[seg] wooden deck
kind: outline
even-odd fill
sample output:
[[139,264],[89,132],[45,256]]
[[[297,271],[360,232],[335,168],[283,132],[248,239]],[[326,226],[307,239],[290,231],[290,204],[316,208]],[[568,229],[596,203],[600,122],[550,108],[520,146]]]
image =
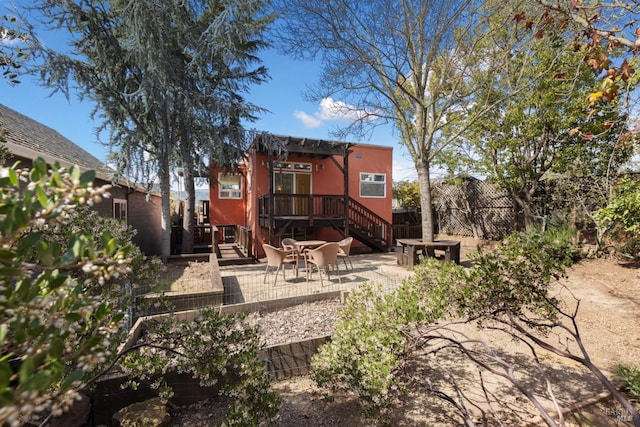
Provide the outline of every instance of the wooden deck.
[[[219,265],[235,265],[252,264],[257,262],[254,258],[245,256],[235,243],[224,243],[219,244],[220,254],[218,261]],[[200,261],[204,262],[208,260],[211,253],[211,244],[207,248],[201,247],[193,249],[197,252],[189,254],[179,254],[171,255],[166,259],[170,262],[191,261]]]
[[224,244],[219,244],[220,256],[218,260],[219,265],[237,265],[250,264],[257,263],[255,259],[251,257],[246,257],[238,247],[235,243],[222,243]]

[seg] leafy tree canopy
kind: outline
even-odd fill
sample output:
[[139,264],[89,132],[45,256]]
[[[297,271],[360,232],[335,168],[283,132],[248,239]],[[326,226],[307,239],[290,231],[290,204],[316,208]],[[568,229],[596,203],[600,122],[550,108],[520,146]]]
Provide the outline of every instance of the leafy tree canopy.
[[[512,55],[510,66],[503,69],[491,68],[477,70],[471,78],[487,82],[477,96],[483,98],[504,100],[493,105],[492,113],[469,124],[466,112],[448,117],[454,122],[449,130],[463,129],[453,151],[444,161],[450,165],[464,161],[465,168],[472,167],[474,172],[488,177],[509,191],[524,214],[525,224],[531,224],[536,217],[545,216],[545,199],[538,199],[545,180],[555,175],[566,175],[583,180],[595,176],[603,177],[613,172],[629,158],[630,150],[620,142],[627,131],[627,117],[620,103],[612,102],[595,113],[588,108],[584,101],[600,83],[596,74],[584,63],[584,52],[567,45],[565,35],[555,33],[539,37]],[[486,50],[513,46],[512,33],[504,32],[505,42]],[[514,87],[521,88],[515,96],[507,97]],[[517,9],[513,19],[520,26]],[[501,26],[499,16],[495,16],[496,24]],[[522,9],[531,12],[524,4]]]
[[13,84],[19,83],[18,76],[18,72],[21,67],[23,62],[28,59],[28,55],[23,50],[19,43],[25,41],[25,35],[15,28],[16,18],[12,16],[3,15],[0,19],[0,67],[3,77]]
[[416,181],[401,181],[399,182],[394,182],[392,191],[393,193],[393,198],[399,201],[400,205],[405,208],[416,211],[420,209],[420,192],[418,184]]
[[[151,171],[146,180],[157,179],[161,185],[163,230],[162,255],[169,255],[170,205],[170,169],[178,164],[187,174],[188,192],[192,191],[192,178],[206,156],[228,165],[241,157],[245,146],[239,126],[242,120],[251,119],[261,109],[244,100],[243,93],[253,84],[266,80],[266,71],[255,54],[265,44],[261,35],[272,19],[265,11],[265,2],[261,0],[136,1],[128,0],[93,0],[78,2],[61,2],[53,0],[40,0],[32,6],[41,18],[40,27],[28,25],[32,50],[42,61],[35,64],[35,71],[40,73],[42,83],[69,96],[72,88],[82,97],[87,97],[95,102],[94,115],[104,120],[101,129],[108,129],[114,164],[131,178],[135,171]],[[70,52],[57,51],[38,41],[37,32],[41,29],[69,32]],[[193,218],[189,211],[184,217]]]

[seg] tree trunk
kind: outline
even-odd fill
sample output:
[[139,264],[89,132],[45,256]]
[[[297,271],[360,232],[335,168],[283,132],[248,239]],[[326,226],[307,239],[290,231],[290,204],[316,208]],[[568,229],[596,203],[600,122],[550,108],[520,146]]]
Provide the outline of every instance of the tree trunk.
[[528,201],[526,196],[524,196],[520,193],[514,192],[513,196],[516,206],[520,207],[520,212],[522,212],[523,217],[524,229],[526,230],[530,229],[533,224],[535,224],[533,212],[529,201]]
[[416,164],[416,167],[418,175],[418,182],[420,190],[420,199],[422,218],[422,240],[430,242],[434,240],[434,226],[431,192],[429,170],[429,165],[423,163],[421,164]]
[[194,253],[194,229],[195,207],[195,185],[192,170],[187,171],[185,168],[184,177],[185,196],[184,205],[184,214],[182,228],[183,228],[182,235],[182,243],[183,253]]
[[158,159],[161,200],[161,257],[165,259],[170,255],[171,249],[171,200],[170,196],[171,192],[170,183],[169,160],[168,150],[164,147],[161,147],[159,151],[160,154]]
[[188,134],[183,134],[184,136],[180,142],[180,149],[183,171],[184,186],[185,190],[184,211],[182,237],[182,253],[194,253],[194,236],[195,198],[195,188],[193,170],[193,160],[190,140]]

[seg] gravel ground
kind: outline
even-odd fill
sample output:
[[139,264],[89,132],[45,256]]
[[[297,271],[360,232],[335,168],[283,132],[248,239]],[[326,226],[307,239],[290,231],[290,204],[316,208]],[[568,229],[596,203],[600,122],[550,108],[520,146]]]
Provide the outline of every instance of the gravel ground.
[[337,313],[343,307],[338,299],[334,299],[301,304],[269,313],[253,312],[246,318],[250,325],[259,324],[267,347],[296,341],[301,341],[312,338],[331,335],[337,319]]

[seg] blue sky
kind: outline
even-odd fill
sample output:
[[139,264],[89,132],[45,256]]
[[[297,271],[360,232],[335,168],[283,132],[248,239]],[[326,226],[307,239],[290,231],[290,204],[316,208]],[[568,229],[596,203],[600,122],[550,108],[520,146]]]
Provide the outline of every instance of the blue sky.
[[[319,64],[301,61],[294,61],[269,49],[261,55],[264,64],[269,70],[270,80],[258,86],[254,86],[246,96],[253,103],[268,110],[251,127],[276,134],[315,138],[331,139],[330,131],[345,121],[331,112],[331,106],[341,100],[328,98],[316,103],[305,101],[303,94],[307,87],[317,81]],[[67,100],[61,93],[52,94],[50,89],[42,88],[32,76],[22,76],[20,84],[13,86],[4,79],[0,79],[0,103],[54,129],[101,160],[105,161],[108,148],[99,143],[94,129],[99,125],[89,117],[93,106],[87,102],[81,102],[74,96]],[[393,134],[391,126],[376,128],[370,139],[360,140],[351,139],[349,141],[380,145],[392,146],[394,151],[393,180],[415,179],[416,173],[405,149],[397,143],[398,137]],[[58,44],[60,40],[45,40],[45,44]]]

